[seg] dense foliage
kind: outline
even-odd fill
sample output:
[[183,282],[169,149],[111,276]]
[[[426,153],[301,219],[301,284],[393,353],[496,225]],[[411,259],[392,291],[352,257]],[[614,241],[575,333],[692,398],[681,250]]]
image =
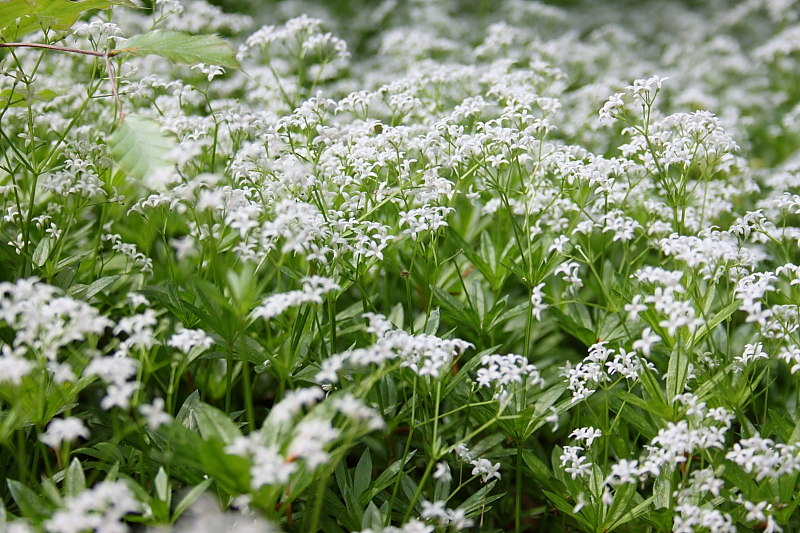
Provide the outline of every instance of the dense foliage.
[[417,533],[515,530],[712,532],[797,530],[800,468],[800,253],[800,9],[794,1],[579,3],[560,6],[523,0],[469,4],[448,0],[244,3],[259,10],[236,15],[200,0],[159,0],[143,9],[126,0],[2,0],[0,4],[0,470],[0,530],[11,532],[241,531]]

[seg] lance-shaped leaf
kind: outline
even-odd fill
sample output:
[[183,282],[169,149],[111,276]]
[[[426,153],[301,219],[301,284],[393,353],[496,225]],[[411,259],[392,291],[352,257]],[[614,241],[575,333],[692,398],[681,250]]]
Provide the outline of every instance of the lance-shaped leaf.
[[163,178],[167,176],[176,163],[171,151],[176,147],[176,140],[170,135],[162,131],[160,125],[154,120],[138,115],[127,115],[117,130],[108,139],[108,149],[114,161],[126,174],[143,181],[146,186],[155,189],[163,189],[165,184]]
[[215,35],[192,35],[176,31],[157,30],[135,36],[123,43],[124,48],[116,49],[115,54],[125,53],[138,57],[150,55],[157,55],[176,63],[192,64],[203,63],[238,69],[240,68],[234,49],[227,43]]
[[39,92],[33,93],[26,92],[20,88],[14,90],[10,88],[0,91],[0,108],[7,106],[12,107],[18,107],[27,106],[32,101],[43,101],[50,100],[60,95],[49,89],[45,89]]
[[92,9],[105,9],[114,5],[122,5],[128,7],[138,7],[129,0],[82,0],[78,1],[66,0],[0,0],[0,39],[7,42],[13,40],[42,28],[60,31],[67,30],[75,23],[82,12]]

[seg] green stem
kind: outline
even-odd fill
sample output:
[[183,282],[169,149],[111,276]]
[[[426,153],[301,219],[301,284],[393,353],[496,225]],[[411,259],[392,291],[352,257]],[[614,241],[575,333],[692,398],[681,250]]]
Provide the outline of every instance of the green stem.
[[423,476],[418,485],[414,495],[410,503],[407,511],[403,519],[403,524],[407,523],[409,519],[420,496],[426,482],[435,463],[435,461],[432,457],[428,462]]
[[255,416],[252,395],[252,390],[250,372],[250,363],[243,361],[242,371],[246,414],[249,432],[255,431]]
[[523,441],[519,440],[517,443],[516,472],[516,487],[515,510],[515,533],[521,533],[521,510],[522,488],[522,480],[523,476],[522,471],[522,461]]

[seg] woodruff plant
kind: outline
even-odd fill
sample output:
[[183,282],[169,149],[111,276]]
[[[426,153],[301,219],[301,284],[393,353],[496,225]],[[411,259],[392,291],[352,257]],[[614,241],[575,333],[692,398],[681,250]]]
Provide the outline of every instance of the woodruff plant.
[[17,532],[152,531],[442,532],[560,529],[582,531],[783,531],[797,528],[800,425],[797,420],[798,320],[798,147],[796,76],[798,7],[780,2],[748,2],[721,14],[672,3],[614,11],[615,26],[596,26],[599,18],[533,2],[502,1],[479,17],[454,15],[447,2],[386,3],[314,18],[289,2],[264,15],[271,23],[255,29],[253,16],[228,14],[202,0],[158,0],[143,10],[124,0],[0,1],[0,185],[3,213],[0,246],[0,452],[3,475],[0,529]]

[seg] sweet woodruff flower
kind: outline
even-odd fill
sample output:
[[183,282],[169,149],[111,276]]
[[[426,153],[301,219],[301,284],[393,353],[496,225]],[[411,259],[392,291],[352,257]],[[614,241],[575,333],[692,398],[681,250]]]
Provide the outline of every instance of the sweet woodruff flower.
[[13,347],[26,346],[41,353],[48,359],[56,361],[60,349],[74,342],[85,340],[88,334],[100,335],[113,324],[108,318],[101,316],[95,308],[82,301],[61,295],[60,289],[40,282],[35,278],[19,279],[16,283],[0,282],[0,319],[16,332]]
[[470,462],[474,467],[472,471],[472,475],[481,475],[481,481],[484,483],[493,478],[501,479],[501,475],[499,471],[501,466],[499,462],[493,465],[490,461],[484,458],[476,459]]
[[89,431],[81,420],[75,417],[68,417],[64,419],[56,418],[49,423],[45,432],[39,435],[39,441],[54,449],[59,448],[63,442],[72,442],[79,438],[88,438],[90,434]]
[[77,495],[66,498],[63,509],[58,510],[43,524],[48,533],[76,533],[86,531],[109,532],[123,532],[128,529],[122,519],[129,513],[138,513],[145,510],[145,506],[136,499],[133,493],[123,481],[104,481],[92,488],[84,491]]
[[168,340],[167,345],[178,349],[185,354],[188,354],[195,346],[199,346],[206,350],[210,348],[213,343],[213,339],[200,329],[187,329],[181,328]]
[[146,418],[147,424],[150,430],[154,431],[164,424],[167,424],[172,421],[172,416],[164,411],[165,401],[161,398],[155,398],[151,405],[143,404],[139,406],[139,412]]

